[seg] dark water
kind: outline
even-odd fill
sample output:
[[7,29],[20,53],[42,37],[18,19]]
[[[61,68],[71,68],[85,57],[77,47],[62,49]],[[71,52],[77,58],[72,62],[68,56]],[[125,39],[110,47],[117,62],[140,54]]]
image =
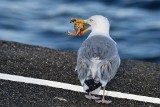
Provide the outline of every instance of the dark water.
[[136,59],[141,60],[155,62],[160,62],[160,0],[107,0],[96,0],[92,1],[80,0],[0,0],[0,40],[4,40],[15,41],[30,44],[43,46],[57,49],[77,51],[81,44],[83,40],[87,37],[88,33],[82,37],[69,37],[64,33],[68,30],[73,32],[73,24],[68,23],[70,19],[75,17],[79,18],[86,19],[93,15],[100,14],[106,16],[109,20],[111,25],[111,29],[110,33],[113,38],[118,44],[119,51],[122,58]]

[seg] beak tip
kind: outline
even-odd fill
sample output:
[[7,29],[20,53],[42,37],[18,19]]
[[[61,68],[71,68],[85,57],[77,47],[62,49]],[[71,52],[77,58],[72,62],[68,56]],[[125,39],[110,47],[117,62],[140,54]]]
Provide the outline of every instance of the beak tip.
[[87,20],[84,20],[85,23],[87,23]]

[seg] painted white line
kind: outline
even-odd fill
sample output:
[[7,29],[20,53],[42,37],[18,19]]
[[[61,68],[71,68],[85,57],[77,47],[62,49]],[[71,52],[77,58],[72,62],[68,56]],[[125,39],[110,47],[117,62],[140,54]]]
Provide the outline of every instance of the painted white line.
[[[33,78],[25,77],[21,76],[13,75],[8,74],[0,73],[0,79],[14,81],[18,82],[22,82],[27,83],[40,85],[53,87],[55,88],[59,88],[73,91],[80,92],[84,92],[83,89],[83,87],[79,86],[66,83],[64,83],[53,81],[46,80]],[[106,91],[108,97],[109,96],[119,98],[121,98],[133,100],[147,102],[153,103],[160,104],[160,98],[150,97],[138,95],[124,93],[112,91]],[[102,89],[98,95],[102,95],[103,91],[102,93]]]

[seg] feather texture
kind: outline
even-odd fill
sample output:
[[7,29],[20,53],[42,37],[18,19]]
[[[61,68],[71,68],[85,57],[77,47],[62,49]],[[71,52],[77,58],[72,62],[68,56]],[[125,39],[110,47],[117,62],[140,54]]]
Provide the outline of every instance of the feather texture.
[[81,83],[81,85],[84,85],[85,81],[87,81],[91,79],[100,83],[102,86],[103,87],[114,77],[120,64],[120,60],[117,49],[116,44],[110,37],[108,37],[101,35],[95,35],[86,39],[82,44],[82,45],[78,51],[77,65],[76,67],[78,75],[78,77]]

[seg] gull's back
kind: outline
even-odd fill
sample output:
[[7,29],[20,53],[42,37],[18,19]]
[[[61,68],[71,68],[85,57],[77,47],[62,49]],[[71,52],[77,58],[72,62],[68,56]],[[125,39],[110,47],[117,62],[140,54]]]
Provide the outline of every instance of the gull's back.
[[78,53],[79,57],[80,57],[90,60],[93,58],[99,58],[99,60],[108,60],[113,57],[113,56],[118,54],[116,43],[109,37],[97,35],[98,36],[93,36],[88,38],[84,41],[79,49]]
[[103,88],[113,77],[114,77],[120,64],[120,59],[118,53],[117,47],[115,41],[108,37],[100,35],[95,35],[86,39],[82,44],[78,51],[77,65],[76,67],[79,79],[82,85],[86,82],[85,81],[92,79],[95,81],[100,82]]

